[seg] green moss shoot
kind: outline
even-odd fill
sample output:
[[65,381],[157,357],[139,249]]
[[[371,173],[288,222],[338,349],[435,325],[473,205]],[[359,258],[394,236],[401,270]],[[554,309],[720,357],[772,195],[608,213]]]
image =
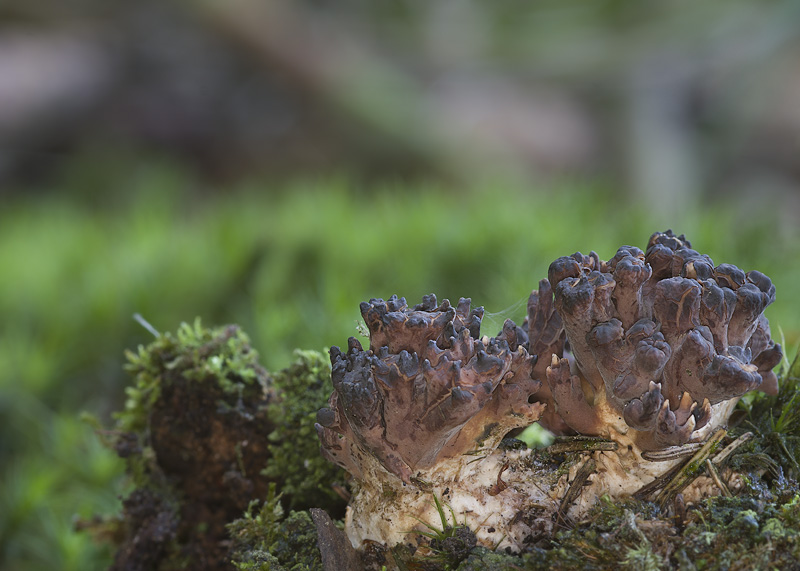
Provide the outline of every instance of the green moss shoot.
[[159,396],[164,383],[170,381],[166,372],[179,373],[186,379],[198,381],[215,381],[225,395],[238,395],[246,387],[258,383],[266,385],[266,372],[258,363],[258,353],[250,347],[249,337],[236,326],[228,326],[208,329],[203,326],[198,317],[193,324],[182,323],[175,335],[169,332],[160,334],[153,342],[146,346],[139,346],[138,351],[125,351],[127,362],[125,369],[133,378],[133,384],[126,389],[127,398],[124,410],[115,415],[118,429],[124,431],[141,431],[145,429],[149,412]]
[[269,478],[282,481],[282,493],[288,498],[287,503],[290,508],[296,509],[321,507],[332,513],[343,512],[344,500],[336,494],[332,486],[336,483],[344,484],[346,475],[342,470],[321,456],[319,442],[315,428],[317,410],[326,405],[332,389],[330,378],[330,360],[320,352],[297,350],[295,362],[287,368],[273,375],[273,385],[277,398],[268,408],[268,415],[276,428],[269,436],[271,460],[263,473]]

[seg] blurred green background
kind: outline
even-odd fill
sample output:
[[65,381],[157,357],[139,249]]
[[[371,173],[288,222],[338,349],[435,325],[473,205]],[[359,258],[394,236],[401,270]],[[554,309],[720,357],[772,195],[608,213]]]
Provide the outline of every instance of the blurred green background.
[[800,306],[793,298],[800,273],[800,4],[791,1],[631,2],[403,2],[312,1],[142,2],[11,0],[0,5],[0,533],[0,569],[103,569],[111,555],[86,534],[72,532],[75,519],[116,512],[125,486],[120,463],[79,415],[86,410],[106,422],[124,401],[123,349],[148,342],[153,337],[130,317],[137,312],[162,332],[200,315],[206,324],[238,323],[249,333],[268,370],[286,367],[296,347],[323,350],[356,334],[359,301],[397,294],[416,304],[427,292],[487,307],[484,332],[496,333],[506,317],[521,321],[527,297],[557,256],[594,249],[606,260],[624,243],[644,247],[651,232],[672,227],[715,260],[765,272],[777,285],[778,300],[768,311],[774,336],[793,348],[800,338]]

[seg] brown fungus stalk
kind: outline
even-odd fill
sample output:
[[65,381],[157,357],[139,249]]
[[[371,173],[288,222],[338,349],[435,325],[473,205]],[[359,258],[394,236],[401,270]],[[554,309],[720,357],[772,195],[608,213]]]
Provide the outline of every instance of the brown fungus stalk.
[[[781,360],[781,348],[772,341],[763,311],[776,297],[770,278],[756,271],[744,272],[729,264],[714,265],[710,257],[695,252],[685,238],[669,232],[652,234],[646,251],[624,245],[608,262],[595,253],[558,258],[530,297],[526,319],[520,327],[508,319],[496,338],[480,337],[482,308],[470,309],[470,300],[462,298],[456,308],[429,295],[413,308],[397,297],[361,304],[361,312],[371,334],[368,350],[351,337],[346,353],[335,347],[331,349],[333,392],[328,407],[319,411],[317,429],[325,456],[353,474],[355,487],[346,520],[346,532],[354,546],[370,540],[389,545],[408,540],[407,531],[438,518],[431,494],[448,504],[484,545],[520,549],[530,537],[551,532],[555,521],[584,513],[601,494],[622,497],[647,486],[680,463],[681,454],[671,456],[673,447],[701,442],[725,424],[738,398],[752,389],[775,393],[778,382],[771,369]],[[531,450],[504,450],[498,444],[509,431],[538,421],[556,434],[598,436],[612,441],[572,464],[566,475],[539,461]]]

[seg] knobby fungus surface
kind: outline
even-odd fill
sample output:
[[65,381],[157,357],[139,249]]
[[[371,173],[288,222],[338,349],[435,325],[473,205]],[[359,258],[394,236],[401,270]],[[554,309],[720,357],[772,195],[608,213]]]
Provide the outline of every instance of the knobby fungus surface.
[[485,342],[479,338],[483,308],[470,310],[470,300],[462,298],[456,308],[446,300],[437,307],[435,295],[425,297],[422,304],[409,308],[404,299],[375,300],[362,304],[361,310],[370,332],[370,348],[366,352],[356,338],[350,338],[346,355],[336,347],[331,349],[332,376],[335,392],[328,408],[319,412],[320,433],[326,455],[356,476],[360,471],[354,446],[376,457],[386,469],[409,484],[417,471],[485,446],[490,437],[497,443],[510,429],[530,424],[539,418],[543,405],[528,403],[528,399],[542,384],[530,376],[536,359],[512,338],[494,338]]
[[711,431],[725,424],[738,397],[755,388],[774,395],[778,382],[772,368],[781,360],[781,348],[770,339],[769,325],[762,312],[775,298],[775,288],[767,276],[757,271],[744,272],[729,264],[714,265],[710,257],[694,251],[686,238],[669,232],[652,234],[646,252],[624,245],[610,261],[601,261],[595,252],[559,258],[550,266],[548,279],[554,290],[555,308],[563,322],[572,356],[553,355],[545,376],[552,395],[552,404],[566,424],[581,434],[595,434],[617,439],[619,434],[627,434],[641,450],[651,450],[704,439]]
[[[776,297],[770,278],[757,271],[744,272],[729,264],[715,265],[709,257],[694,251],[685,237],[668,232],[652,234],[646,250],[625,245],[607,262],[595,253],[558,258],[530,297],[527,316],[521,327],[508,319],[496,338],[480,337],[481,308],[470,310],[470,300],[462,298],[456,308],[429,295],[413,308],[397,297],[361,304],[361,312],[371,334],[368,350],[352,337],[345,353],[335,346],[331,351],[333,391],[328,407],[319,411],[317,429],[325,456],[354,475],[355,487],[346,520],[346,531],[354,546],[369,540],[392,545],[408,539],[406,533],[423,521],[436,521],[431,493],[446,502],[486,546],[506,545],[518,550],[531,536],[549,533],[559,518],[586,512],[600,495],[625,496],[645,487],[681,462],[677,459],[649,461],[653,451],[702,441],[725,424],[738,398],[754,388],[774,394],[778,383],[772,369],[781,359],[781,348],[772,341],[763,311]],[[505,450],[497,447],[508,431],[537,421],[556,434],[600,436],[614,444],[584,455],[566,471],[542,464],[531,450]]]
[[350,338],[346,354],[336,347],[331,350],[333,393],[328,407],[319,411],[317,428],[325,456],[350,472],[360,484],[348,512],[347,527],[351,540],[358,544],[365,539],[400,542],[407,531],[419,524],[415,518],[434,520],[430,491],[442,496],[452,505],[478,502],[487,509],[474,510],[475,515],[496,512],[496,525],[485,525],[496,542],[504,536],[502,519],[514,516],[492,492],[504,460],[492,453],[508,431],[537,421],[546,405],[528,400],[542,385],[531,376],[536,360],[519,341],[514,323],[508,323],[503,335],[490,339],[479,336],[483,308],[470,309],[470,300],[462,298],[455,308],[446,299],[439,305],[432,294],[420,304],[409,308],[404,298],[374,299],[360,307],[370,333],[370,347],[366,351],[355,338]]

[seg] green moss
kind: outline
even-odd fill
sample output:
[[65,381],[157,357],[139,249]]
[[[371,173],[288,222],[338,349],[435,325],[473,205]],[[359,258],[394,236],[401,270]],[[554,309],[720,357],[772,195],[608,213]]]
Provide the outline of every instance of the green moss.
[[316,528],[308,512],[296,512],[292,511],[281,524],[277,541],[270,548],[270,552],[284,564],[289,571],[303,571],[322,570],[321,556],[317,547],[317,537]]
[[[800,353],[797,353],[790,366],[784,366],[779,375],[780,382],[778,394],[774,396],[756,394],[740,403],[739,407],[746,412],[747,418],[742,424],[742,430],[753,430],[759,437],[751,442],[749,449],[754,454],[764,454],[780,465],[789,477],[800,478],[800,414]],[[745,459],[739,458],[740,463]]]
[[472,550],[470,554],[456,569],[456,571],[490,571],[504,569],[512,570],[517,569],[531,569],[533,562],[532,555],[527,555],[521,556],[494,551],[481,547]]
[[726,570],[773,569],[793,568],[800,557],[800,497],[797,483],[784,480],[771,486],[748,489],[739,497],[711,497],[689,509],[684,525],[678,526],[669,514],[660,512],[655,503],[633,500],[621,501],[602,498],[586,519],[570,529],[561,530],[542,548],[533,548],[530,553],[534,556],[521,569],[600,570],[624,568],[639,569]]
[[789,526],[796,529],[800,529],[800,495],[795,495],[790,501],[780,507],[780,511],[781,519]]
[[234,563],[235,568],[241,571],[287,571],[286,567],[280,564],[279,560],[274,556],[268,552],[257,550],[253,550],[248,555],[248,560],[235,562]]
[[635,569],[690,569],[694,570],[775,569],[792,568],[800,555],[800,532],[797,528],[798,495],[793,496],[783,505],[777,497],[744,495],[740,497],[717,497],[706,499],[688,513],[685,529],[681,530],[664,514],[659,514],[651,502],[612,502],[605,499],[591,512],[590,517],[575,528],[559,532],[548,549],[539,550],[540,560],[547,569],[612,569],[621,567]]
[[276,485],[272,484],[266,499],[258,509],[258,500],[251,503],[243,517],[227,525],[234,543],[233,562],[239,570],[270,571],[311,571],[322,570],[321,556],[317,547],[317,537],[316,528],[307,512],[290,512],[286,518],[280,503],[280,495],[275,493]]
[[333,491],[332,484],[345,481],[345,472],[321,456],[319,442],[315,427],[317,411],[326,405],[332,389],[330,379],[330,363],[328,358],[317,351],[298,351],[294,352],[297,359],[291,366],[272,376],[273,385],[277,398],[268,408],[268,415],[276,428],[269,436],[271,459],[264,472],[268,478],[282,481],[281,490],[289,507],[295,509],[321,507],[332,513],[343,512],[345,501]]
[[149,413],[160,395],[164,384],[178,374],[187,380],[215,382],[225,395],[240,396],[245,387],[266,384],[266,372],[258,363],[258,353],[250,347],[249,338],[236,325],[210,329],[202,326],[201,321],[198,317],[192,325],[182,323],[176,334],[162,332],[149,346],[139,346],[137,352],[125,351],[128,362],[124,369],[133,377],[133,384],[126,389],[127,398],[124,410],[115,415],[118,430],[137,432],[145,430]]
[[698,569],[729,569],[785,568],[800,555],[800,534],[793,519],[795,515],[796,497],[783,505],[774,497],[759,499],[751,497],[726,498],[720,497],[704,501],[693,515],[693,520],[684,531],[682,549]]
[[267,549],[277,538],[278,530],[284,515],[284,511],[280,501],[280,494],[276,493],[276,483],[271,483],[266,497],[259,508],[259,500],[251,501],[243,516],[227,525],[228,530],[237,547],[250,546],[260,549]]
[[658,571],[664,568],[664,559],[652,551],[652,548],[649,543],[644,543],[638,547],[630,549],[621,563],[622,566],[633,569],[637,571]]
[[[156,333],[156,339],[136,353],[129,352],[127,370],[133,378],[124,410],[115,416],[117,421],[112,444],[117,453],[124,458],[135,489],[123,503],[124,535],[118,539],[115,569],[134,568],[145,550],[151,553],[146,568],[166,570],[188,566],[196,570],[231,568],[228,562],[229,545],[226,524],[240,515],[252,499],[266,496],[270,481],[260,473],[270,460],[265,436],[275,428],[268,416],[267,407],[274,398],[266,371],[258,364],[258,354],[250,347],[248,338],[237,325],[205,329],[198,318],[192,325],[183,324],[176,333]],[[155,522],[170,521],[170,534],[163,532],[164,526]]]
[[570,570],[586,569],[591,570],[609,569],[621,566],[628,566],[635,569],[663,569],[665,559],[664,555],[659,555],[653,547],[655,537],[649,537],[640,527],[641,522],[650,520],[656,517],[657,509],[653,503],[635,500],[612,500],[605,495],[591,511],[588,518],[574,527],[557,532],[552,544],[542,551],[544,568]]

